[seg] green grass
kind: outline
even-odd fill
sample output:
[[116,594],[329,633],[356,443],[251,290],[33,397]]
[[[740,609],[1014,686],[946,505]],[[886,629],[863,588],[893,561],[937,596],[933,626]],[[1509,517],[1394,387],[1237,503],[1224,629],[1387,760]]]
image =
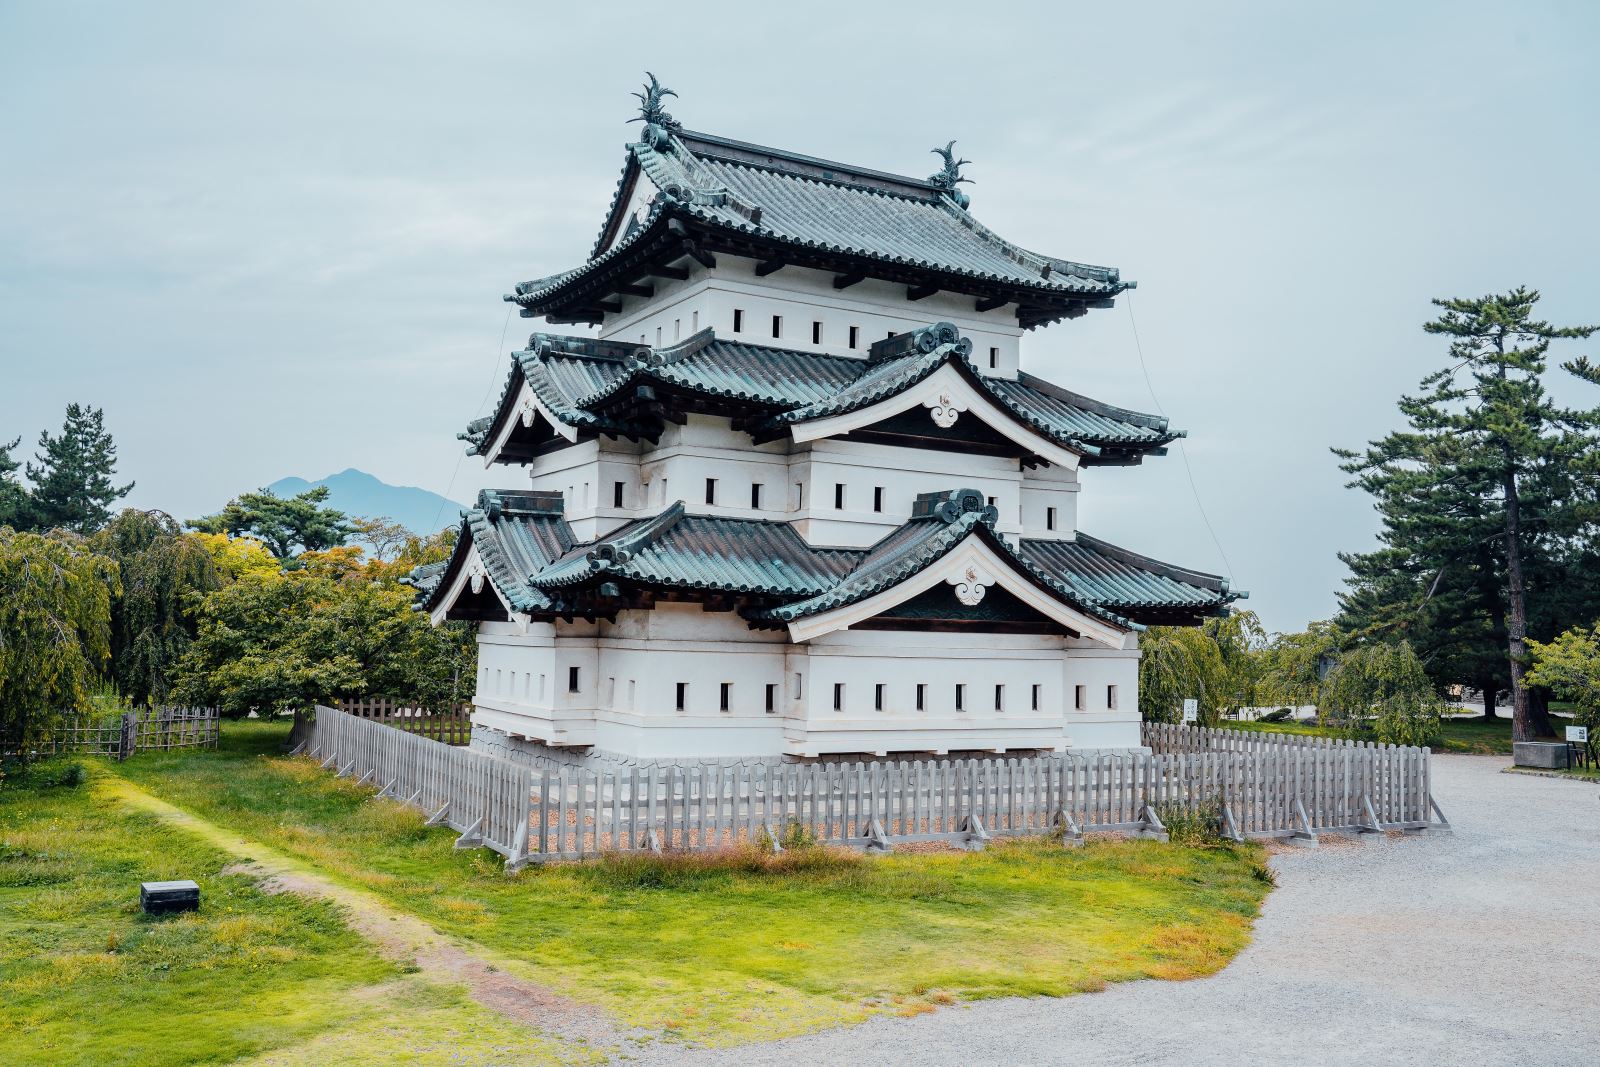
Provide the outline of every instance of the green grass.
[[[1432,751],[1481,754],[1511,754],[1511,724],[1508,716],[1489,720],[1481,716],[1452,716],[1443,720],[1441,742],[1432,746]],[[1342,735],[1330,728],[1299,723],[1269,723],[1225,721],[1218,724],[1224,728],[1252,732],[1279,733],[1312,736],[1337,737]]]
[[[90,761],[88,780],[77,787],[48,784],[59,772],[48,763],[25,781],[8,780],[0,790],[0,1054],[7,1066],[79,1064],[324,1063],[371,1057],[394,1063],[428,1062],[410,1058],[429,1048],[459,1064],[525,1062],[529,1055],[548,1061],[544,1043],[471,1003],[459,988],[427,984],[374,954],[329,905],[292,894],[266,895],[246,876],[223,873],[230,859],[190,835],[119,803],[109,794],[107,773]],[[139,881],[192,877],[203,889],[200,911],[158,918],[144,917],[137,907]]]
[[713,864],[632,859],[531,868],[507,878],[498,858],[483,850],[454,852],[452,833],[424,828],[421,816],[322,771],[309,761],[277,756],[285,730],[273,724],[229,723],[214,754],[144,754],[116,768],[148,792],[310,865],[334,879],[380,893],[390,903],[513,962],[522,976],[656,1032],[711,1043],[784,1036],[889,1012],[914,1014],[954,1000],[1017,994],[1063,995],[1138,977],[1181,979],[1213,973],[1243,947],[1268,886],[1257,849],[1187,848],[1147,841],[1097,842],[1073,851],[1039,840],[1005,843],[978,854],[899,854],[878,859],[831,860],[780,873]]

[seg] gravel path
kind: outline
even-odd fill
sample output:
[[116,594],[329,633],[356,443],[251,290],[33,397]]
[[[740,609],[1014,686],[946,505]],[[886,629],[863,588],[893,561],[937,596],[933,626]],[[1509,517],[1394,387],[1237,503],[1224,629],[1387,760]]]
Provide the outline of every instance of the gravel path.
[[1434,759],[1435,795],[1457,831],[1452,836],[1379,838],[1357,845],[1326,837],[1320,850],[1289,850],[1272,858],[1281,886],[1268,899],[1252,945],[1219,976],[1187,983],[1137,982],[1073,998],[992,1000],[912,1019],[879,1019],[856,1027],[768,1044],[705,1052],[659,1049],[629,1063],[754,1067],[783,1064],[1008,1065],[1083,1063],[1099,1066],[1345,1064],[1592,1065],[1600,1062],[1600,934],[1592,924],[1600,919],[1600,787],[1499,773],[1505,758],[1443,755]]

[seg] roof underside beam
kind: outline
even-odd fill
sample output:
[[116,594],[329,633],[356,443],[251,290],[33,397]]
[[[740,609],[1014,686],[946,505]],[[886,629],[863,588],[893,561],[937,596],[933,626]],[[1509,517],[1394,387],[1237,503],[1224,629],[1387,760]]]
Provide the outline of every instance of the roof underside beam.
[[940,291],[938,286],[934,285],[924,285],[922,286],[914,286],[907,289],[906,296],[907,300],[913,302],[921,300],[934,295]]
[[755,274],[759,277],[765,277],[782,269],[787,265],[786,261],[779,259],[771,259],[758,262],[755,268]]

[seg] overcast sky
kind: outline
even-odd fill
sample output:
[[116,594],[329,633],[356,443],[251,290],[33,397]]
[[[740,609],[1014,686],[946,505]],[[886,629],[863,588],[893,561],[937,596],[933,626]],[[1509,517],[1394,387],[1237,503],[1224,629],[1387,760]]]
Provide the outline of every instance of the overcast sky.
[[69,400],[104,406],[136,504],[190,517],[287,474],[315,478],[351,466],[467,500],[487,482],[518,483],[520,473],[463,461],[454,433],[482,410],[534,322],[508,316],[500,296],[516,282],[579,264],[596,234],[632,135],[633,91],[648,68],[679,93],[670,110],[691,128],[921,177],[936,168],[928,149],[956,137],[979,219],[1021,244],[1053,255],[1120,267],[1140,288],[1117,306],[1025,337],[1024,368],[1099,399],[1165,413],[1190,432],[1186,455],[1227,562],[1206,532],[1178,452],[1136,468],[1086,471],[1080,523],[1089,532],[1186,565],[1231,572],[1269,628],[1288,631],[1330,614],[1344,572],[1334,553],[1370,546],[1375,524],[1368,500],[1345,488],[1328,446],[1359,444],[1395,423],[1394,399],[1438,362],[1441,345],[1420,332],[1430,297],[1538,286],[1551,320],[1599,322],[1600,4],[1473,3],[1276,5],[1140,4],[501,4],[88,4],[5,0],[0,14],[0,441],[57,426]]

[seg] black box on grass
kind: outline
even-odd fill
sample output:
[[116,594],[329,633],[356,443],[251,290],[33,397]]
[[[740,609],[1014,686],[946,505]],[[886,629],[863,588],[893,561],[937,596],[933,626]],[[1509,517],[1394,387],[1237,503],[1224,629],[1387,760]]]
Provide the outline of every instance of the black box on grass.
[[147,914],[164,914],[174,912],[199,910],[200,892],[197,883],[191,880],[141,882],[140,891],[140,902],[142,910]]

